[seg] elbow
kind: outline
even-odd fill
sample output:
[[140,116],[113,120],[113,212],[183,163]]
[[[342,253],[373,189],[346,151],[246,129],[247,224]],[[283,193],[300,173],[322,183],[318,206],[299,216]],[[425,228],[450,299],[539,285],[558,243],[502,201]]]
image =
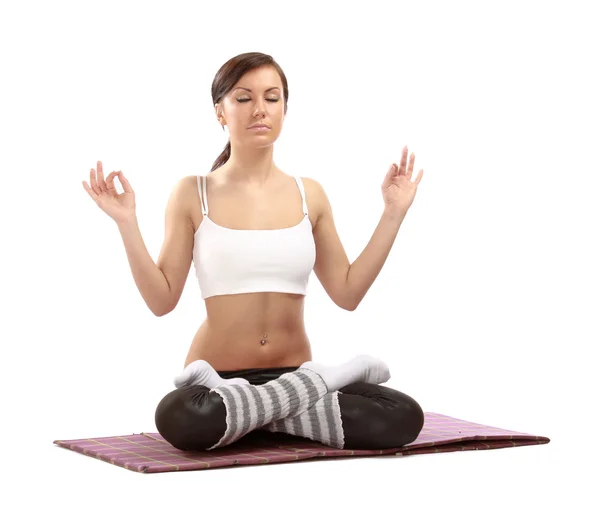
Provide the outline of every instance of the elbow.
[[353,312],[357,308],[358,304],[351,300],[344,300],[343,303],[338,304],[341,308],[347,311]]
[[149,306],[149,307],[153,314],[157,317],[161,317],[166,315],[173,311],[177,305],[179,300],[179,297],[176,298],[170,297],[166,300],[163,300],[161,304],[153,308]]
[[343,303],[339,305],[346,310],[352,312],[357,308],[359,301],[353,299],[348,279],[350,271],[350,267],[349,266],[346,275],[345,284],[343,292],[341,299]]
[[152,313],[157,317],[162,317],[168,314],[174,310],[174,307],[170,306],[172,307],[161,308],[160,310],[152,310]]

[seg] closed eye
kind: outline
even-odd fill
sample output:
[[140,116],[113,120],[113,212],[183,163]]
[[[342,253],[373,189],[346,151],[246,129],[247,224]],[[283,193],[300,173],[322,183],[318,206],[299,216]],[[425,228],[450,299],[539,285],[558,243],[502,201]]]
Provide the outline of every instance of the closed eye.
[[[241,103],[246,102],[251,100],[249,99],[237,99],[237,101]],[[267,101],[272,102],[277,102],[280,100],[278,99],[266,99]]]

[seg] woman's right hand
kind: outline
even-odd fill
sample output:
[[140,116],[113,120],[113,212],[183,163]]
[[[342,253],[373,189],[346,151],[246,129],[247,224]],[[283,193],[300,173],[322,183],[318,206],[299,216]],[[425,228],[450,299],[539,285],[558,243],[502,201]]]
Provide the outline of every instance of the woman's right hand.
[[[94,169],[90,169],[90,186],[86,181],[82,181],[84,188],[91,197],[101,209],[119,224],[124,223],[131,219],[135,219],[135,195],[129,183],[121,171],[116,172],[114,171],[109,174],[105,182],[101,160],[97,164],[97,175]],[[118,194],[113,181],[115,176],[117,176],[123,188],[124,193]]]

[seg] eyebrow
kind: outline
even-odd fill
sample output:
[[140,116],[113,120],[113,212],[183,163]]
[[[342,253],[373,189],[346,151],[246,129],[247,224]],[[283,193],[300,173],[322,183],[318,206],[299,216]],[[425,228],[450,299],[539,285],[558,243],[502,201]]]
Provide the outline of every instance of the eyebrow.
[[[237,89],[241,89],[245,90],[249,92],[252,92],[252,90],[248,88],[241,87],[237,87],[233,90]],[[281,89],[278,87],[272,87],[265,90],[266,92],[275,89]]]

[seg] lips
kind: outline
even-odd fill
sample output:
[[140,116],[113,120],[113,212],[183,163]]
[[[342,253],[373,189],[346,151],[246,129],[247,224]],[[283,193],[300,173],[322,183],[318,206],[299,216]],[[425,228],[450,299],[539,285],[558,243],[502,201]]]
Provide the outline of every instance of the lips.
[[259,123],[255,124],[248,128],[250,129],[260,128],[264,128],[271,129],[267,125]]

